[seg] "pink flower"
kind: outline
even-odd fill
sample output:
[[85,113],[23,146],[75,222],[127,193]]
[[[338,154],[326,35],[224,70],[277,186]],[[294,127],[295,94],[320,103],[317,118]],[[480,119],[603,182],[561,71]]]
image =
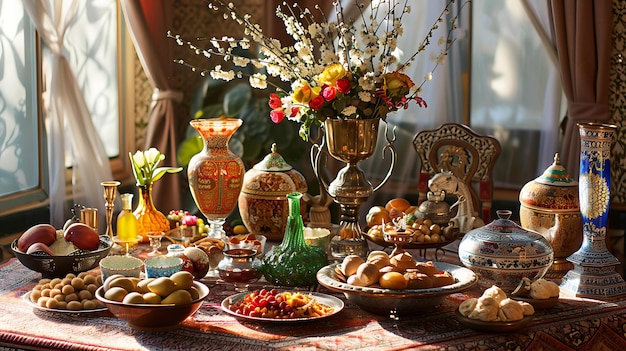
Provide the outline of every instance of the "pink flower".
[[282,102],[278,94],[274,93],[271,93],[270,96],[269,105],[272,109],[276,109],[282,107]]
[[337,80],[336,85],[337,89],[340,93],[345,94],[349,93],[351,89],[350,81],[348,79],[344,78]]
[[182,226],[183,225],[192,226],[196,226],[197,224],[197,217],[193,215],[184,215],[181,221]]
[[275,108],[277,109],[273,109],[270,113],[270,117],[272,121],[276,124],[280,124],[285,117],[285,115],[284,110],[281,108]]
[[323,97],[319,95],[309,102],[309,107],[315,110],[319,109],[324,103],[324,99]]
[[325,100],[327,101],[331,101],[335,99],[336,97],[337,90],[335,87],[329,86],[324,86],[322,91],[322,95]]

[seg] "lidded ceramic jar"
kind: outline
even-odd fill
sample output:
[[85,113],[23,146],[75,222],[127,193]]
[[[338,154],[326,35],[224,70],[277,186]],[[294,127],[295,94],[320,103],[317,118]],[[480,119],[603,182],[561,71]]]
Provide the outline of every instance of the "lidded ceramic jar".
[[544,171],[542,175],[524,185],[520,192],[519,198],[520,204],[520,222],[522,227],[538,232],[546,238],[554,250],[555,261],[548,274],[548,278],[560,278],[574,266],[566,259],[580,248],[582,241],[583,224],[579,204],[578,182],[572,179],[567,171],[560,163],[558,152],[554,159],[554,163]]
[[542,278],[553,263],[554,255],[551,245],[543,236],[536,232],[524,229],[513,221],[509,219],[512,212],[508,210],[497,210],[498,219],[482,227],[474,229],[465,234],[459,245],[458,253],[461,263],[479,275],[479,284],[485,288],[496,285],[503,289],[506,293],[511,293],[517,286],[522,278],[526,277],[532,280]]
[[242,220],[248,230],[252,233],[266,236],[268,240],[280,241],[284,234],[289,210],[288,201],[286,195],[293,192],[303,193],[307,191],[307,183],[303,175],[286,162],[282,156],[276,151],[276,144],[272,144],[271,153],[245,173],[242,189],[238,201],[239,209]]

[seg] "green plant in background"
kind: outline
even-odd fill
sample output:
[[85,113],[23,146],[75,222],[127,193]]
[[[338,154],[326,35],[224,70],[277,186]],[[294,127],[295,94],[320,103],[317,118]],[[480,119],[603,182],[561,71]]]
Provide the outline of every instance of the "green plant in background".
[[[249,169],[271,151],[271,144],[276,143],[279,152],[287,162],[293,165],[299,163],[303,157],[308,157],[310,145],[298,137],[298,125],[294,123],[288,123],[274,124],[269,117],[270,109],[267,94],[254,90],[247,83],[228,82],[207,78],[197,90],[192,100],[191,111],[197,111],[192,118],[211,118],[223,116],[243,119],[243,125],[230,139],[229,149],[242,158],[246,169]],[[200,136],[192,127],[188,126],[185,138],[179,146],[177,153],[178,165],[186,167],[193,156],[202,150],[203,142]],[[197,208],[189,192],[183,198],[183,207],[191,209]],[[238,215],[237,211],[232,213]]]

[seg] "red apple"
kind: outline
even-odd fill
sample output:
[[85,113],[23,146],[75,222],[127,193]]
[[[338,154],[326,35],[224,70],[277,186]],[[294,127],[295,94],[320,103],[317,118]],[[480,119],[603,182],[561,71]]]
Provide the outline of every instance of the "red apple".
[[91,227],[83,223],[74,223],[69,226],[64,232],[64,236],[66,240],[73,243],[77,248],[90,251],[95,250],[99,247],[99,236],[97,232]]
[[184,251],[185,256],[189,258],[193,265],[193,269],[192,273],[196,279],[200,279],[204,277],[208,273],[210,264],[209,261],[209,256],[205,252],[205,251],[197,247],[187,247]]

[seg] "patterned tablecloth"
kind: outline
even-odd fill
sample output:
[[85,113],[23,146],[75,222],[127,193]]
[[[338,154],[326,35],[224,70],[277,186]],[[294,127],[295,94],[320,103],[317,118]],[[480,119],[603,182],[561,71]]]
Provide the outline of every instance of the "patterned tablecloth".
[[454,311],[460,302],[468,296],[479,296],[479,290],[450,296],[440,305],[420,315],[398,319],[370,314],[349,303],[340,313],[322,320],[297,323],[260,323],[237,319],[221,311],[220,304],[225,297],[235,293],[232,285],[209,279],[202,280],[210,287],[210,294],[196,314],[184,321],[178,329],[160,332],[145,332],[134,330],[107,312],[88,314],[55,313],[34,309],[23,297],[36,283],[40,276],[21,265],[18,260],[12,259],[0,267],[0,346],[1,350],[25,349],[48,350],[54,349],[81,350],[299,350],[403,350],[407,349],[428,350],[626,350],[626,301],[604,302],[585,299],[563,299],[553,308],[537,312],[531,325],[515,333],[483,333],[466,328],[455,319]]

